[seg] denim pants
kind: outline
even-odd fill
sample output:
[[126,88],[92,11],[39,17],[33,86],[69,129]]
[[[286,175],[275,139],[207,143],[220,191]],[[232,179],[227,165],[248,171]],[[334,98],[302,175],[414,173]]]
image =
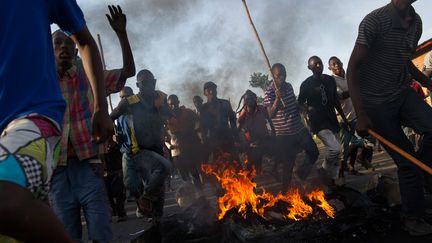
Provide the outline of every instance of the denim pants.
[[80,242],[82,238],[81,209],[83,210],[84,216],[87,224],[89,240],[95,241],[106,242],[112,240],[113,236],[111,226],[111,214],[103,177],[103,166],[101,163],[97,164],[90,164],[88,160],[79,161],[76,157],[75,159],[68,159],[67,166],[58,166],[55,171],[52,180],[51,189],[49,195],[51,205],[55,213],[65,227],[65,229],[74,240]]
[[[428,166],[432,166],[432,110],[413,89],[408,89],[399,96],[397,100],[384,104],[369,106],[365,106],[366,111],[373,124],[373,130],[408,153],[416,157]],[[398,168],[398,174],[402,203],[402,210],[405,215],[412,216],[420,216],[423,214],[425,207],[423,180],[423,172],[418,167],[389,148],[383,145],[386,150],[395,162]],[[417,155],[412,144],[403,131],[402,126],[406,126],[412,128],[417,133],[423,136],[423,140]],[[431,175],[426,175],[429,179]]]
[[314,165],[319,155],[319,151],[308,130],[304,128],[299,133],[292,135],[276,136],[276,159],[278,162],[282,162],[283,166],[282,188],[284,191],[287,190],[291,182],[292,176],[292,172],[294,167],[297,154],[301,152],[301,151],[305,151],[305,156],[304,161],[300,164],[296,170],[296,173],[300,179],[304,180],[308,176]]
[[351,140],[353,139],[354,133],[350,131],[350,128],[355,128],[357,120],[355,119],[351,121],[350,120],[348,125],[344,122],[341,123],[340,140],[341,138],[342,146],[342,161],[348,161],[349,153],[349,149]]
[[139,198],[143,194],[154,196],[158,198],[155,206],[157,215],[161,216],[163,212],[165,179],[169,174],[171,170],[171,163],[165,158],[156,152],[149,150],[142,150],[132,157],[130,157],[127,166],[126,184],[131,195],[135,196],[135,198]]
[[123,180],[127,190],[128,196],[136,196],[136,194],[142,192],[143,188],[143,183],[141,178],[140,178],[136,164],[132,154],[130,153],[123,153],[122,161],[123,173]]
[[322,165],[326,172],[328,176],[332,179],[337,179],[338,177],[340,167],[340,163],[341,145],[338,134],[334,133],[330,129],[325,129],[318,132],[317,135],[324,144],[326,149],[326,153],[324,161]]

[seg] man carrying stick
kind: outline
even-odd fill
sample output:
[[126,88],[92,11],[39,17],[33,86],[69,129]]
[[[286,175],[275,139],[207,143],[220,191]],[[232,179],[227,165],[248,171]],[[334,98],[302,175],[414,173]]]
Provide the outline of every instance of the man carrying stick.
[[[301,121],[299,108],[295,96],[292,85],[286,81],[286,69],[281,63],[275,63],[272,68],[273,75],[275,80],[265,93],[264,104],[275,128],[276,138],[276,162],[284,164],[283,165],[282,191],[289,189],[296,157],[301,151],[305,151],[305,157],[302,164],[296,170],[298,178],[305,181],[310,172],[319,155],[318,149],[309,132],[304,126]],[[275,88],[280,86],[280,90]]]
[[[413,0],[392,0],[389,4],[372,12],[366,16],[360,24],[358,37],[351,56],[348,68],[348,81],[350,93],[358,117],[357,130],[361,136],[367,135],[368,129],[372,128],[391,142],[430,166],[432,159],[432,109],[409,87],[411,76],[418,81],[425,87],[432,88],[432,82],[415,67],[411,61],[411,57],[415,51],[422,32],[422,24],[421,19],[412,6]],[[424,220],[432,219],[426,212],[423,185],[423,175],[420,169],[402,156],[385,146],[387,151],[397,164],[400,189],[402,201],[403,228],[413,235],[423,235],[432,234],[432,226]],[[401,125],[413,128],[417,133],[423,135],[424,140],[417,156],[415,152],[413,146],[403,132]]]

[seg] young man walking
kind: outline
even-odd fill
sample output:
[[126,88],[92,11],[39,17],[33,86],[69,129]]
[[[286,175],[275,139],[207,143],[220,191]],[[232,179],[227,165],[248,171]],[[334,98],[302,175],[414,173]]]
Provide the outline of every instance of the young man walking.
[[336,115],[335,108],[346,124],[349,124],[342,109],[338,98],[336,82],[333,77],[323,74],[323,64],[320,58],[316,56],[311,56],[308,61],[308,68],[312,71],[313,75],[306,79],[301,85],[298,100],[299,105],[303,107],[309,119],[311,131],[318,136],[326,148],[326,154],[323,166],[325,174],[323,178],[328,186],[339,182],[340,157],[341,149],[341,145],[338,133],[339,131],[339,124]]
[[275,147],[276,151],[276,160],[283,164],[282,191],[287,191],[290,185],[296,157],[301,151],[305,151],[305,157],[303,162],[296,170],[299,179],[305,180],[310,172],[319,155],[317,147],[310,134],[301,121],[299,109],[291,83],[286,82],[286,69],[282,64],[277,63],[272,66],[272,70],[275,80],[265,93],[264,104],[275,128],[276,138],[276,143]]
[[[372,129],[403,150],[418,158],[425,164],[432,166],[432,110],[414,90],[410,88],[411,79],[413,78],[429,89],[432,89],[432,82],[415,67],[411,60],[411,56],[415,53],[417,45],[422,33],[422,20],[411,5],[415,0],[392,0],[389,4],[371,12],[360,23],[358,35],[348,66],[348,81],[352,100],[358,117],[357,130],[360,135],[368,135],[368,129]],[[398,167],[398,175],[402,204],[402,214],[403,228],[413,235],[423,235],[432,234],[432,226],[426,221],[432,218],[426,210],[423,185],[423,173],[418,167],[386,146],[385,148]],[[413,146],[402,130],[402,126],[412,127],[418,134],[423,135],[423,142],[417,154]]]

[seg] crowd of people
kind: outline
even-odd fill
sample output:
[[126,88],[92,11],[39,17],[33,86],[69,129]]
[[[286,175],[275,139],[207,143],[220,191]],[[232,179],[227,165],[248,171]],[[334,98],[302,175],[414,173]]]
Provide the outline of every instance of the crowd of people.
[[[432,54],[426,55],[423,73],[410,62],[422,33],[422,21],[412,6],[413,0],[393,0],[387,5],[368,14],[360,24],[358,35],[346,73],[341,60],[335,56],[328,58],[328,68],[332,75],[323,74],[324,64],[319,56],[311,56],[306,64],[312,75],[304,80],[296,97],[292,84],[286,81],[287,74],[284,64],[276,63],[271,67],[273,80],[265,93],[263,102],[259,103],[255,93],[248,89],[242,97],[242,108],[236,114],[228,100],[219,98],[216,83],[203,82],[204,101],[198,93],[192,98],[196,110],[182,106],[178,96],[156,90],[156,78],[150,70],[141,70],[136,75],[138,94],[125,84],[128,78],[135,76],[136,68],[126,29],[126,17],[120,6],[109,6],[108,21],[120,42],[123,65],[121,69],[103,70],[97,46],[86,26],[83,14],[75,1],[38,1],[8,1],[9,7],[2,9],[0,34],[7,37],[0,45],[0,133],[0,234],[28,242],[67,242],[82,241],[81,211],[88,227],[88,239],[97,242],[109,242],[113,237],[111,222],[114,215],[118,221],[128,220],[124,205],[127,197],[136,200],[137,216],[150,218],[154,228],[160,227],[164,207],[165,187],[172,175],[177,175],[184,181],[193,184],[197,191],[202,191],[204,182],[200,170],[201,163],[215,163],[222,158],[229,161],[247,159],[246,167],[262,173],[265,154],[273,159],[276,176],[281,180],[281,192],[289,189],[295,176],[303,185],[316,166],[321,183],[329,188],[343,185],[346,171],[356,175],[355,162],[359,160],[364,167],[371,168],[374,141],[367,133],[371,128],[404,150],[427,164],[432,165],[432,111],[418,91],[419,87],[432,88]],[[402,156],[384,146],[397,165],[402,205],[402,225],[412,235],[432,234],[432,212],[425,204],[424,191],[432,188],[432,179]],[[109,115],[106,96],[119,92],[121,100]],[[406,126],[421,137],[416,148],[403,131]],[[324,146],[324,160],[317,165],[319,152],[315,135]],[[21,36],[23,28],[31,32],[32,46]],[[50,34],[49,23],[57,23],[61,29]],[[302,162],[295,163],[298,154],[304,152]],[[25,2],[27,9],[19,8],[20,2]],[[278,173],[279,164],[283,169]]]

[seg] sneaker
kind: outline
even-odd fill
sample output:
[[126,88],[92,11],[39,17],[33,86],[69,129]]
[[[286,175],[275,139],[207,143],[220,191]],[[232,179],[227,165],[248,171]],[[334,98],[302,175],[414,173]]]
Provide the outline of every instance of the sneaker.
[[432,234],[432,225],[428,224],[423,218],[413,217],[406,217],[403,221],[402,226],[403,230],[407,231],[411,236],[422,236]]
[[143,218],[144,216],[144,215],[137,206],[136,213],[136,217],[139,218]]

